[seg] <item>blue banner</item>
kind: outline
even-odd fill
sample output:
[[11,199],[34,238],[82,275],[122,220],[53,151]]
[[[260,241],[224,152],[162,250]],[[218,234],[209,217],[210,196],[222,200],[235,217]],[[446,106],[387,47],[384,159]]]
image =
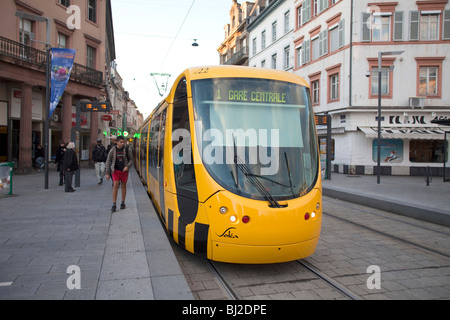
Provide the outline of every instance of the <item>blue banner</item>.
[[52,48],[51,73],[51,87],[50,104],[49,113],[48,117],[51,117],[59,102],[64,92],[70,77],[71,72],[73,65],[76,49],[56,48]]

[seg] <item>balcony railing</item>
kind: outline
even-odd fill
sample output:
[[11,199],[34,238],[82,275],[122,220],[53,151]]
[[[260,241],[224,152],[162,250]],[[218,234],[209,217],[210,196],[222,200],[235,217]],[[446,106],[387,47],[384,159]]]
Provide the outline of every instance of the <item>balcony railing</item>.
[[[7,56],[20,61],[31,66],[45,71],[46,63],[46,52],[31,47],[9,39],[0,36],[0,55]],[[82,65],[75,62],[71,74],[71,80],[90,84],[96,86],[101,86],[103,83],[103,74],[102,72]]]
[[223,64],[228,65],[236,65],[241,63],[243,59],[244,59],[248,58],[249,54],[248,51],[248,47],[244,47],[237,52],[229,59]]

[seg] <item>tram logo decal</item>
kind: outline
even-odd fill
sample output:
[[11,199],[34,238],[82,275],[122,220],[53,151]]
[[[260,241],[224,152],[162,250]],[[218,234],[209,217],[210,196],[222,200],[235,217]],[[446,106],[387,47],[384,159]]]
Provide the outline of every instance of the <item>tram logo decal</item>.
[[230,238],[234,239],[235,237],[237,240],[238,236],[234,234],[233,234],[231,230],[236,229],[235,227],[231,227],[227,229],[220,235],[216,233],[217,236],[219,237]]

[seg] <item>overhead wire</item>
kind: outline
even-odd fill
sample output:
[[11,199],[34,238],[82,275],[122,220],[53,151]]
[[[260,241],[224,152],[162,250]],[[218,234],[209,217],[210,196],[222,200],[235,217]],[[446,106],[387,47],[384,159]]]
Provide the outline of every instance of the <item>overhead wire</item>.
[[184,24],[186,21],[192,8],[194,5],[196,0],[193,0],[193,1],[182,23],[176,35],[165,56],[163,61],[160,66],[163,67],[168,56],[174,44],[178,37],[179,33],[180,33],[182,28],[183,28]]

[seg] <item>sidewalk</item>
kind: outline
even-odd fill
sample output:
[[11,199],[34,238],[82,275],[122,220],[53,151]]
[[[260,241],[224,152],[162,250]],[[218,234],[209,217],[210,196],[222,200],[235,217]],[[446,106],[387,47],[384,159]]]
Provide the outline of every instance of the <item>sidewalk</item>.
[[[44,172],[38,172],[28,175],[13,175],[13,196],[0,198],[0,299],[84,299],[88,300],[121,299],[194,299],[177,261],[167,237],[134,168],[131,171],[127,188],[126,209],[111,213],[112,197],[111,181],[104,181],[103,185],[98,185],[94,169],[81,168],[81,186],[73,193],[64,193],[64,187],[58,186],[59,174],[51,167],[49,174],[49,189],[44,189]],[[79,272],[67,274],[70,266],[79,267]],[[73,287],[80,283],[81,289],[69,289],[68,284]],[[121,201],[119,189],[118,203]]]
[[323,180],[323,195],[332,197],[388,211],[417,219],[435,223],[441,225],[450,226],[450,182],[444,183],[442,177],[434,177],[429,186],[427,186],[424,177],[412,176],[381,176],[380,180],[380,184],[377,184],[377,175],[353,175],[332,173],[331,180]]

